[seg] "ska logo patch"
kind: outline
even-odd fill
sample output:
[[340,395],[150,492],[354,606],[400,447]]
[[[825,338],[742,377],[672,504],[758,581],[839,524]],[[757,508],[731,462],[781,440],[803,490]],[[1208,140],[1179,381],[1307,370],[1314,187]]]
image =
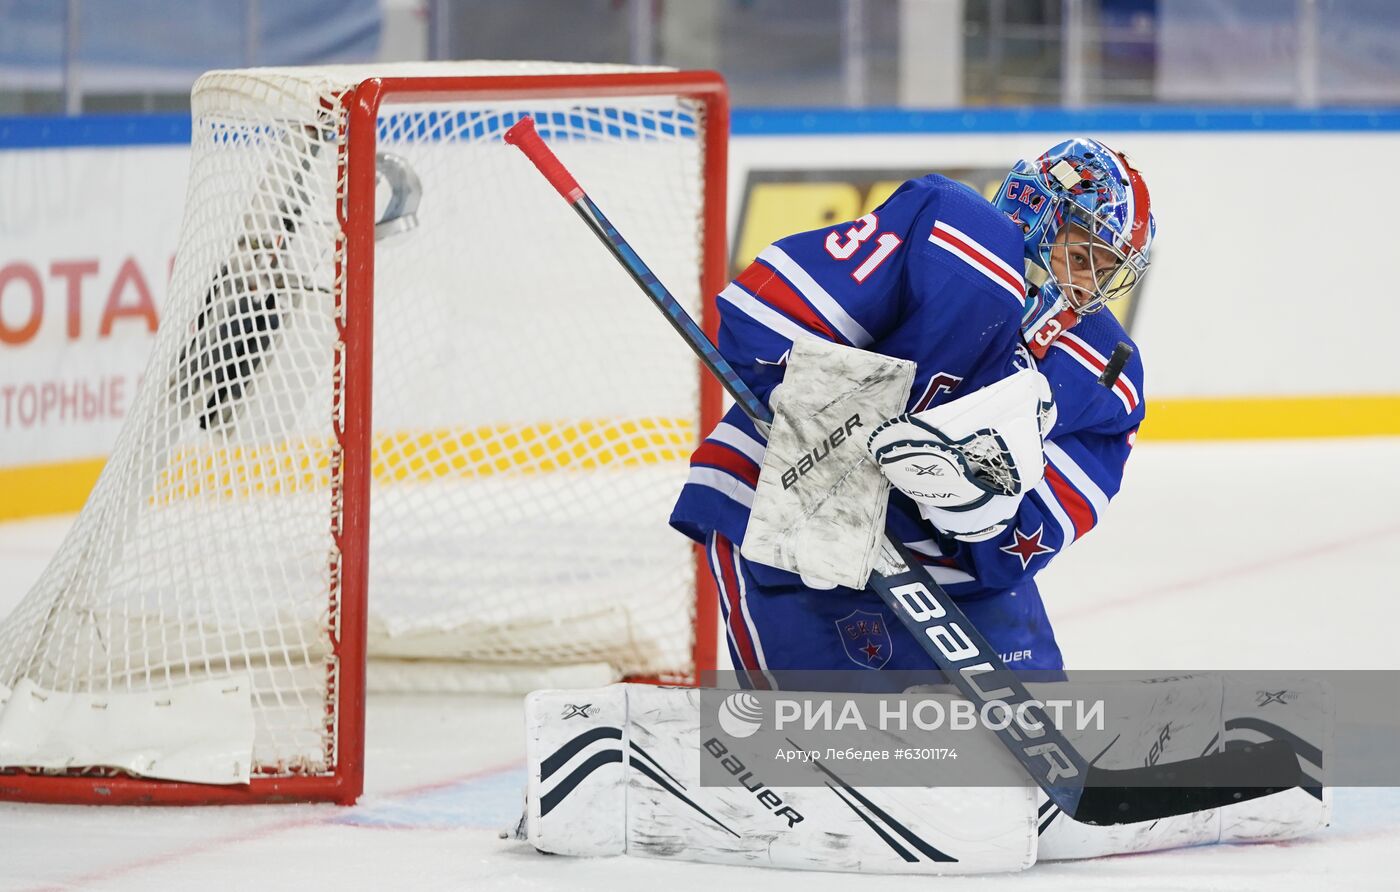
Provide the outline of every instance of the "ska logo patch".
[[890,660],[892,649],[892,641],[883,614],[860,610],[855,610],[846,616],[835,621],[845,653],[850,660],[863,668],[880,669]]

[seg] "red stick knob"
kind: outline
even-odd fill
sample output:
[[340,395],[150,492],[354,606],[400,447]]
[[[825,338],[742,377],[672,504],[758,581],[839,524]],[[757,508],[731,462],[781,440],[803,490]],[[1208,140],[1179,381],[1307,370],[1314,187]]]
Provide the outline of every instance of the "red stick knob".
[[557,157],[538,134],[533,119],[527,115],[507,130],[504,136],[505,142],[520,149],[565,200],[572,204],[584,195],[583,190]]

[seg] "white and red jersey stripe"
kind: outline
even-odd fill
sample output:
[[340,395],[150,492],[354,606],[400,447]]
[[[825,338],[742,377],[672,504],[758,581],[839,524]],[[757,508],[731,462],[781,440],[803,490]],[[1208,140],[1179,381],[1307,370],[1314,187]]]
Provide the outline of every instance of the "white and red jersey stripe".
[[1045,441],[1046,466],[1044,478],[1034,491],[1061,529],[1064,544],[1068,544],[1080,538],[1096,525],[1109,504],[1109,498],[1072,457],[1052,441]]
[[[1052,347],[1063,351],[1097,378],[1103,374],[1107,365],[1107,358],[1083,339],[1070,332],[1064,332],[1053,342]],[[1135,385],[1126,374],[1120,374],[1113,385],[1112,392],[1124,404],[1125,411],[1130,414],[1141,404],[1141,398]]]
[[1019,301],[1025,300],[1025,282],[1022,273],[996,255],[990,250],[962,231],[940,220],[935,222],[928,238],[929,242],[950,252]]
[[727,422],[721,422],[692,454],[687,484],[705,487],[716,491],[747,509],[752,507],[756,487],[760,474],[765,444]]
[[756,297],[736,283],[731,283],[719,294],[719,299],[728,302],[750,319],[782,338],[794,343],[802,338],[819,336],[830,338],[831,334],[829,329],[820,328],[813,324],[800,324],[777,310],[770,304]]
[[722,421],[712,430],[706,439],[724,444],[741,453],[751,460],[756,465],[761,465],[766,451],[766,443],[762,440],[747,433],[729,422]]
[[717,586],[726,635],[735,667],[751,686],[760,689],[776,689],[778,686],[769,672],[762,641],[748,608],[747,585],[734,548],[728,539],[719,533],[711,533],[708,538],[707,547],[711,570]]
[[872,336],[847,310],[800,265],[777,245],[771,245],[760,252],[757,259],[777,273],[781,280],[803,299],[825,322],[839,333],[840,339],[853,346],[864,347],[873,341]]
[[936,542],[931,539],[903,542],[937,583],[941,585],[959,585],[976,581],[972,575],[959,569],[953,559],[945,555]]
[[867,330],[801,266],[777,246],[769,246],[728,286],[721,292],[720,297],[760,324],[790,342],[809,335],[857,347],[867,346],[873,339]]

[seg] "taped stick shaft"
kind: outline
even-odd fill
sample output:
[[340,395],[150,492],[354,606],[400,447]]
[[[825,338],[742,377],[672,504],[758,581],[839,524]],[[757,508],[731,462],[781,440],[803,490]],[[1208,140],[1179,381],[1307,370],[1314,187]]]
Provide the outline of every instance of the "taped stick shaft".
[[595,235],[662,312],[675,330],[685,339],[707,370],[711,372],[745,413],[756,422],[767,424],[771,422],[771,413],[718,351],[705,333],[588,196],[558,158],[539,136],[531,118],[525,117],[506,132],[504,141],[519,148],[570,205]]

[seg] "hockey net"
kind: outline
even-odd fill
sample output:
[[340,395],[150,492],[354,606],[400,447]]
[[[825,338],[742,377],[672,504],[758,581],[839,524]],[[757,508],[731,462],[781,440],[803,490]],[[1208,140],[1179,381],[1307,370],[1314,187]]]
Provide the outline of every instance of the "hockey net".
[[[609,255],[501,134],[527,113],[669,287],[697,318],[722,279],[726,105],[718,76],[624,67],[534,63],[444,64],[212,72],[193,91],[193,148],[181,242],[154,352],[108,465],[52,563],[0,630],[0,798],[85,799],[101,786],[108,801],[230,801],[242,798],[354,798],[359,789],[366,640],[373,677],[393,686],[518,688],[628,676],[685,682],[713,659],[713,621],[698,595],[695,553],[665,522],[705,414],[718,412],[718,393],[702,386],[699,368]],[[210,768],[198,762],[190,725],[252,737],[250,754],[228,743]],[[175,781],[224,785],[186,795]],[[133,774],[166,778],[166,785],[130,780]]]

